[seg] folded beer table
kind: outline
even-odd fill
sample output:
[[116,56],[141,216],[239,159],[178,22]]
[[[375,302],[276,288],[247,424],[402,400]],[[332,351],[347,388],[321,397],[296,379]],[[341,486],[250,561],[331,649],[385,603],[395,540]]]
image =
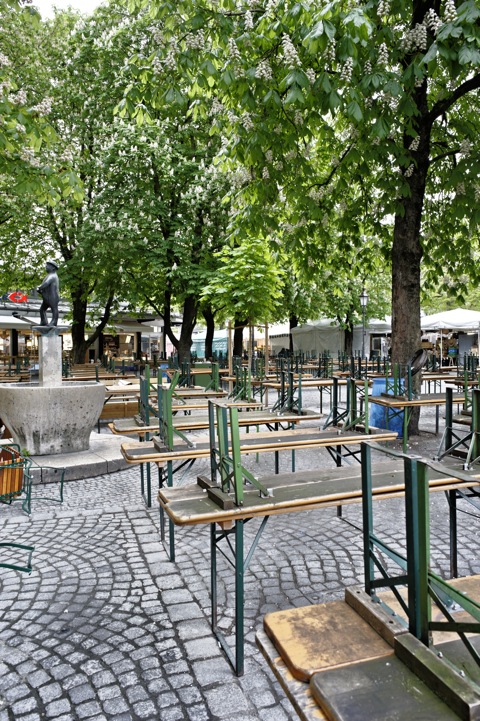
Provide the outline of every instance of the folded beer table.
[[[161,508],[175,526],[210,525],[211,591],[212,607],[211,626],[237,675],[242,675],[244,667],[244,577],[269,517],[275,515],[362,502],[362,476],[359,465],[321,470],[255,477],[241,465],[240,458],[243,449],[236,436],[235,423],[231,421],[232,436],[230,442],[220,432],[218,446],[212,450],[212,475],[210,479],[200,476],[195,484],[176,488],[164,487],[159,490],[158,499]],[[235,637],[234,652],[219,629],[217,591],[217,548],[227,559],[235,574]],[[374,499],[385,499],[403,495],[405,488],[403,465],[400,459],[367,467]],[[430,489],[445,490],[466,484],[465,478],[460,480],[440,474],[430,480]],[[244,548],[244,524],[256,518],[261,522],[247,553]],[[368,446],[375,447],[379,436],[369,436]],[[214,480],[219,473],[220,482]]]

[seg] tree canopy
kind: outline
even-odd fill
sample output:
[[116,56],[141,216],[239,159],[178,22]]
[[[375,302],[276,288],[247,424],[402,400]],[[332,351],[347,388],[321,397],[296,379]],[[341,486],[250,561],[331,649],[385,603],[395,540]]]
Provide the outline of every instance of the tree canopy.
[[[438,282],[446,272],[471,258],[473,240],[476,244],[478,215],[475,205],[478,169],[479,13],[477,3],[432,0],[361,2],[341,1],[321,3],[287,0],[176,2],[130,0],[127,7],[149,13],[157,42],[154,52],[134,54],[131,63],[136,82],[130,86],[126,101],[134,115],[159,105],[176,104],[198,116],[212,116],[212,125],[225,141],[222,157],[247,168],[244,199],[256,221],[275,229],[277,220],[270,212],[281,194],[303,225],[303,246],[308,246],[308,258],[323,260],[324,240],[334,228],[348,232],[338,236],[347,256],[350,242],[360,255],[366,271],[380,252],[392,265],[393,347],[395,359],[404,361],[417,349],[420,338],[420,300],[422,257],[428,271],[424,276],[428,283]],[[468,262],[468,276],[477,278],[477,269]],[[296,253],[304,252],[298,237],[293,244]]]

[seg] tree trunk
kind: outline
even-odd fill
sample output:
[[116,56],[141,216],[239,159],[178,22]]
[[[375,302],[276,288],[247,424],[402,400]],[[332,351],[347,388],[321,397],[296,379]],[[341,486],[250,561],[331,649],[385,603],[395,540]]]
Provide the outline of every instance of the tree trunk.
[[82,364],[86,362],[86,354],[88,349],[99,337],[109,322],[114,295],[112,292],[106,303],[103,316],[93,332],[85,339],[86,324],[86,320],[88,308],[88,304],[82,288],[71,294],[72,304],[72,360],[74,364]]
[[178,338],[174,335],[171,322],[171,292],[166,289],[165,294],[164,321],[164,331],[174,346],[178,354],[179,363],[191,361],[191,353],[192,335],[196,322],[198,307],[198,301],[196,297],[192,295],[186,297],[183,304],[182,315],[182,323],[181,327],[180,338]]
[[205,351],[205,360],[213,360],[213,340],[215,327],[214,316],[211,307],[207,307],[202,309],[202,314],[205,320],[206,324]]
[[87,309],[88,303],[81,288],[71,294],[72,302],[72,326],[71,330],[72,340],[72,360],[73,364],[81,364],[85,363],[86,354],[89,344],[85,337]]
[[298,317],[295,315],[291,315],[289,319],[289,349],[291,354],[293,355],[294,351],[292,329],[297,327],[298,325]]
[[[421,339],[420,311],[421,265],[423,252],[420,235],[424,199],[429,162],[430,128],[425,120],[417,128],[420,138],[418,150],[413,155],[415,159],[414,169],[408,180],[411,195],[402,201],[403,211],[395,216],[394,232],[392,252],[392,364],[399,364],[402,373],[416,350],[420,349]],[[412,414],[409,429],[410,433],[418,433],[419,412]]]
[[353,354],[353,325],[350,321],[345,327],[344,331],[345,345],[345,355],[350,358]]
[[242,357],[243,353],[243,330],[246,326],[248,324],[248,320],[241,320],[236,317],[234,323],[233,346],[232,355],[235,356]]

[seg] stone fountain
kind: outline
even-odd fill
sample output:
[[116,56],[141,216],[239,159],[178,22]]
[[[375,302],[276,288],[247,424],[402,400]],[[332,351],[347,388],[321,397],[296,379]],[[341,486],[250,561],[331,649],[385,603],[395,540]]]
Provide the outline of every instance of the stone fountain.
[[[58,309],[58,277],[54,299],[46,297],[49,289],[44,290],[46,282],[58,266],[50,260],[46,265],[49,274],[38,290],[44,298],[40,311],[42,325],[33,325],[29,319],[23,318],[32,325],[32,331],[39,335],[39,382],[0,384],[0,417],[12,434],[13,441],[32,455],[54,455],[88,450],[91,433],[102,410],[105,397],[105,386],[97,382],[62,381],[62,356],[60,331],[68,328],[57,327]],[[48,306],[52,308],[53,319],[51,324],[46,324],[46,310]]]

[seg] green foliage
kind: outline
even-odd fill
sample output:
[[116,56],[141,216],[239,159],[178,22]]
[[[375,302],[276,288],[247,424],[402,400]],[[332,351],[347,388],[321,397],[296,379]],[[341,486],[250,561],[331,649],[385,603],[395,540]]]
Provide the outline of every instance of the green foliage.
[[[1,240],[12,263],[10,276],[18,281],[22,272],[32,281],[47,253],[61,260],[62,293],[70,293],[73,307],[73,331],[75,350],[83,344],[86,327],[96,329],[89,339],[90,343],[121,304],[136,308],[153,307],[159,314],[193,297],[198,299],[216,264],[213,254],[223,242],[228,206],[220,204],[228,179],[211,163],[219,142],[209,136],[206,125],[176,112],[166,114],[159,111],[148,113],[148,124],[113,111],[121,105],[124,81],[123,73],[128,53],[153,41],[145,19],[126,19],[114,2],[87,19],[70,12],[57,13],[54,20],[41,26],[38,36],[44,71],[42,78],[52,95],[50,121],[55,132],[51,145],[39,149],[41,161],[68,167],[70,173],[81,180],[85,192],[79,196],[66,191],[52,204],[18,205],[12,223],[3,224]],[[98,310],[87,319],[87,300]]]
[[[303,222],[302,231],[291,236],[290,256],[312,258],[316,274],[328,266],[335,281],[329,292],[336,294],[344,269],[356,255],[354,272],[373,281],[383,260],[390,264],[394,226],[398,249],[393,256],[395,279],[405,278],[397,263],[415,275],[423,253],[426,282],[433,283],[463,265],[463,272],[476,279],[477,269],[469,260],[471,245],[477,245],[479,152],[478,90],[480,86],[478,4],[470,0],[463,2],[425,0],[365,2],[298,3],[293,0],[261,0],[255,3],[235,3],[231,0],[180,0],[176,2],[132,0],[128,7],[148,13],[158,41],[152,53],[137,53],[131,61],[143,71],[125,97],[133,106],[143,101],[148,109],[174,103],[198,117],[212,117],[212,132],[223,136],[222,160],[226,168],[237,162],[247,169],[242,202],[251,208],[240,216],[252,235],[278,233],[284,216],[292,226]],[[417,336],[420,286],[408,277],[398,289],[396,316],[412,326],[411,334],[402,329],[405,352]],[[335,239],[339,253],[325,254],[329,235]],[[288,210],[278,217],[279,203]]]
[[249,239],[234,247],[225,247],[217,255],[220,262],[215,275],[203,292],[203,297],[214,307],[218,309],[220,317],[224,319],[239,318],[245,319],[251,324],[274,321],[278,316],[281,295],[279,285],[281,271],[277,268],[266,242],[261,239]]
[[35,196],[38,201],[53,204],[64,194],[75,193],[78,198],[81,194],[81,187],[77,177],[71,174],[65,164],[59,164],[40,151],[55,142],[57,136],[49,120],[52,102],[49,92],[49,84],[43,71],[44,62],[42,28],[38,14],[32,7],[11,1],[1,0],[0,7],[2,22],[9,29],[0,34],[0,116],[2,120],[0,127],[0,176],[4,184],[0,208],[2,215],[8,215],[11,210],[10,200],[16,196]]

